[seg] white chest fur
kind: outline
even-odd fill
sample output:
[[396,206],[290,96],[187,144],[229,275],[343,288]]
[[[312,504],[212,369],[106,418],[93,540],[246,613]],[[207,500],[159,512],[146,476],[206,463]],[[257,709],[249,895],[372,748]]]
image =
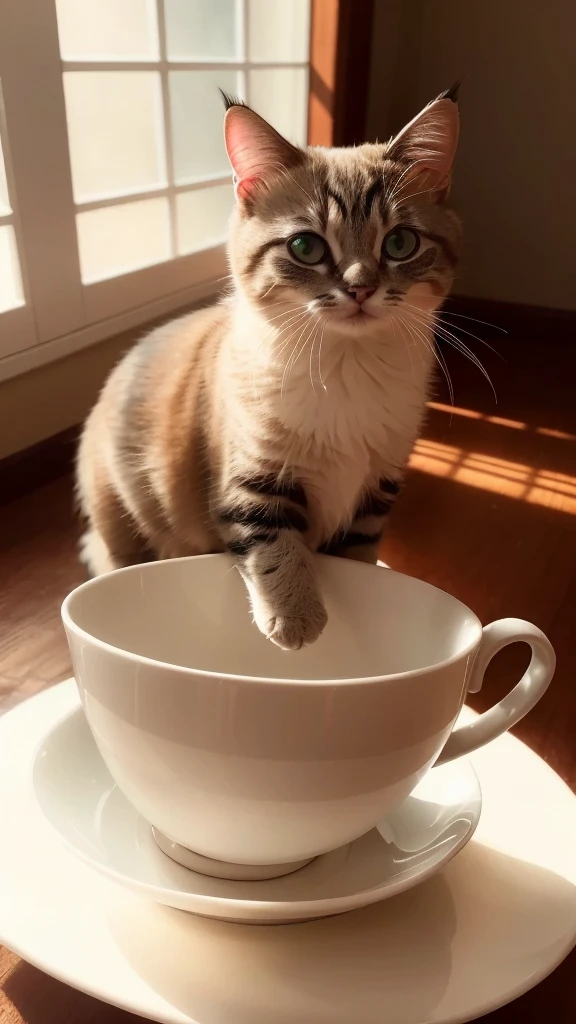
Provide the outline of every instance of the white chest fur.
[[[233,435],[241,438],[245,451],[261,458],[277,458],[303,482],[316,508],[321,539],[326,539],[350,519],[363,486],[383,476],[398,479],[405,466],[419,429],[426,399],[432,352],[427,348],[414,352],[392,333],[388,334],[380,327],[377,336],[324,338],[321,367],[307,349],[290,366],[279,362],[266,347],[260,349],[257,369],[251,374],[249,387],[241,370],[239,377],[243,382],[236,394]],[[281,428],[283,449],[272,452],[265,450],[271,439],[262,437],[261,422],[276,422]],[[243,350],[243,367],[251,363],[247,345]],[[243,401],[244,394],[250,394],[251,402]],[[255,392],[259,402],[254,405]]]
[[360,493],[366,482],[385,475],[397,480],[403,470],[418,432],[426,398],[430,359],[417,357],[404,346],[386,344],[381,338],[375,343],[346,340],[345,344],[335,345],[327,352],[323,364],[322,384],[311,374],[308,355],[295,366],[276,405],[276,414],[282,423],[299,441],[297,448],[305,453],[310,473],[307,480],[308,490],[315,495],[325,533],[330,536],[353,512]]

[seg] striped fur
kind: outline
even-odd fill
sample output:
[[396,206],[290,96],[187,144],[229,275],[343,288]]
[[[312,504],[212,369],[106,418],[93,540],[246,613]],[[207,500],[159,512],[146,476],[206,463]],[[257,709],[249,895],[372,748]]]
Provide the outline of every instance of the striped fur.
[[[314,641],[327,621],[316,583],[311,553],[318,550],[373,561],[422,419],[433,360],[433,315],[451,285],[459,244],[459,225],[446,203],[458,118],[452,97],[440,97],[390,143],[331,150],[294,148],[249,109],[232,103],[226,115],[226,139],[235,174],[238,201],[230,226],[232,285],[228,295],[215,307],[191,314],[151,333],[114,370],[85,426],[78,456],[78,494],[88,525],[82,555],[94,574],[144,560],[229,550],[246,582],[257,627],[280,647],[293,649]],[[291,253],[290,239],[310,231],[324,239],[325,255],[318,265],[303,264]],[[410,259],[393,261],[382,244],[399,226],[417,233],[418,245]]]

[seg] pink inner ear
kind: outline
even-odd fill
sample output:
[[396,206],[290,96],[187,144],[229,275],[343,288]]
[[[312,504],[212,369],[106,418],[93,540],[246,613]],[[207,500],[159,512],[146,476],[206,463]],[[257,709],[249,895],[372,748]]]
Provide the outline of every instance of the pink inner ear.
[[247,198],[257,186],[275,171],[285,167],[295,165],[301,158],[301,153],[281,136],[263,119],[248,107],[233,106],[225,114],[224,131],[226,148],[234,173],[236,194],[241,198]]
[[262,152],[258,153],[257,143],[250,125],[241,123],[243,119],[233,117],[228,114],[225,121],[225,141],[229,159],[232,165],[237,182],[237,187],[247,188],[252,178],[256,183],[262,172]]
[[429,105],[408,124],[393,141],[391,150],[400,152],[403,158],[414,163],[413,174],[427,174],[433,188],[445,188],[448,183],[457,145],[459,128],[459,118],[457,105],[449,99],[441,99]]

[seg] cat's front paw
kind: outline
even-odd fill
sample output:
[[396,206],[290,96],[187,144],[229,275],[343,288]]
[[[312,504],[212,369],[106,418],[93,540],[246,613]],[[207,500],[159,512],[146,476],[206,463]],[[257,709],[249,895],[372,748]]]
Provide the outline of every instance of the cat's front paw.
[[327,623],[327,614],[317,588],[311,554],[308,550],[287,531],[283,531],[275,545],[263,545],[261,550],[257,548],[240,568],[249,593],[254,620],[261,633],[283,650],[297,650],[316,641]]
[[322,632],[327,622],[327,612],[319,601],[312,606],[306,606],[297,614],[279,615],[269,621],[265,631],[267,638],[283,650],[297,650],[316,641]]

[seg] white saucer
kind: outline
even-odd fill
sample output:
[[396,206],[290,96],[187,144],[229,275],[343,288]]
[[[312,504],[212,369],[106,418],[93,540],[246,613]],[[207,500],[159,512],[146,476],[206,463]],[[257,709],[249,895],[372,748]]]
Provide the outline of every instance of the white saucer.
[[[483,789],[483,813],[473,841],[440,874],[400,896],[349,914],[305,924],[258,928],[215,921],[169,909],[113,884],[68,852],[40,811],[31,784],[31,762],[48,729],[79,706],[75,685],[69,682],[39,695],[0,719],[0,941],[40,969],[90,995],[162,1024],[377,1024],[457,1024],[488,1013],[535,986],[561,962],[576,942],[576,798],[544,762],[512,736],[504,736],[472,757]],[[559,1004],[548,1009],[562,1016]]]
[[247,923],[280,923],[309,920],[357,909],[387,898],[422,882],[450,861],[471,838],[480,818],[481,795],[477,777],[467,762],[453,762],[429,773],[406,801],[376,829],[347,846],[316,859],[291,874],[265,880],[225,880],[185,868],[160,851],[149,826],[117,788],[96,747],[80,707],[53,727],[47,717],[45,737],[38,747],[33,764],[33,787],[40,809],[71,850],[108,878],[162,904],[208,917]]

